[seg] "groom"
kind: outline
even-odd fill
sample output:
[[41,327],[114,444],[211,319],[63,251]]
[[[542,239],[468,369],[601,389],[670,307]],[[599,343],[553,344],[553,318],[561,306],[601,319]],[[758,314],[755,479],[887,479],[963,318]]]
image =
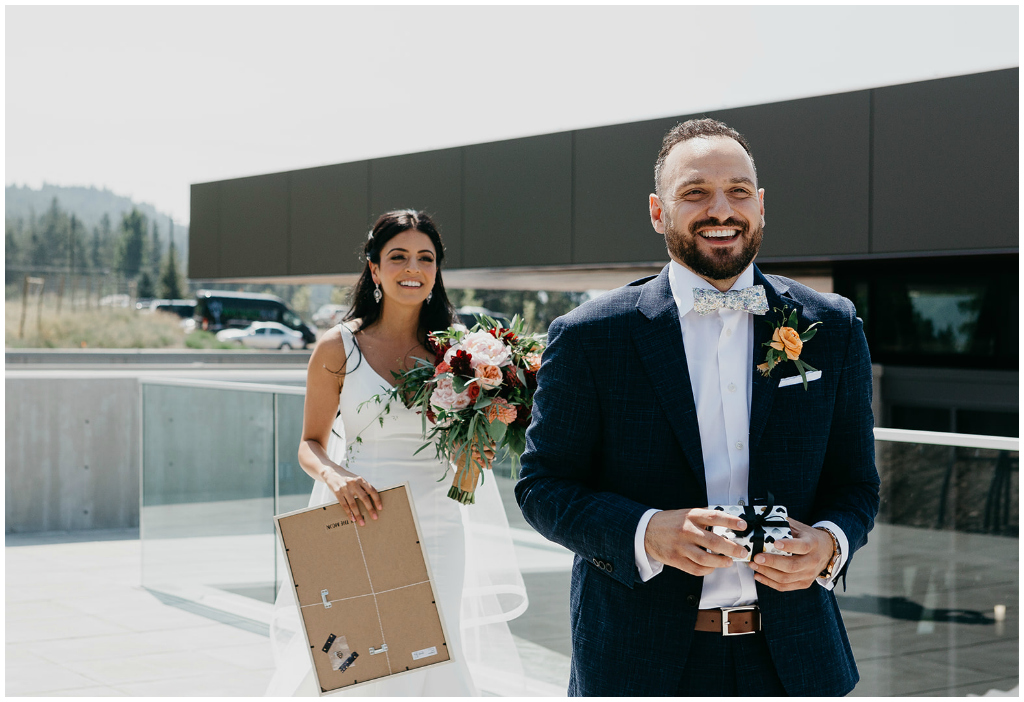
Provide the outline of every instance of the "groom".
[[[740,133],[706,118],[680,124],[666,135],[655,168],[656,193],[650,196],[651,224],[664,236],[671,260],[661,273],[592,300],[551,324],[516,494],[526,519],[543,535],[575,552],[570,598],[573,647],[569,695],[843,695],[860,679],[832,588],[866,540],[880,502],[873,453],[870,359],[860,320],[848,299],[818,293],[790,279],[763,275],[752,263],[762,240],[765,207],[750,151]],[[787,510],[793,538],[775,543],[783,554],[757,554],[751,564],[731,560],[745,550],[707,529],[716,525],[742,531],[746,522],[708,506],[765,504],[769,494]],[[782,360],[769,371],[765,365],[773,338]],[[817,322],[817,333],[801,342],[798,335]],[[813,367],[803,382],[798,363]],[[795,309],[795,334],[786,328]]]

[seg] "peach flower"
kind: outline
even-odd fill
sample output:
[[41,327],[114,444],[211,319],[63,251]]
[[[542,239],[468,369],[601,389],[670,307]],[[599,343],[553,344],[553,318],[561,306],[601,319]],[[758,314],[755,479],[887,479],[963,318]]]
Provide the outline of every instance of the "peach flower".
[[524,359],[529,365],[529,370],[535,373],[539,370],[541,362],[541,354],[539,353],[532,352],[525,355]]
[[443,361],[435,368],[435,377],[451,372],[451,366],[447,362]]
[[799,335],[796,330],[790,327],[778,327],[774,332],[771,347],[779,351],[785,351],[787,358],[792,361],[799,358],[803,345]]
[[475,377],[479,379],[478,384],[484,389],[493,389],[499,387],[503,380],[503,375],[501,370],[497,365],[481,364],[474,369]]
[[507,425],[515,421],[517,414],[517,409],[502,398],[495,398],[490,405],[483,409],[487,421],[492,422],[496,419]]

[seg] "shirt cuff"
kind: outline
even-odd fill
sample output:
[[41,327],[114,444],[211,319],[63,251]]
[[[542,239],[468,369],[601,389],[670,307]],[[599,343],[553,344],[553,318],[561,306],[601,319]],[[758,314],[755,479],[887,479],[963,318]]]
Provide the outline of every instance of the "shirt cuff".
[[849,556],[849,549],[847,537],[840,527],[833,522],[825,520],[815,523],[812,527],[823,527],[829,529],[835,536],[839,543],[840,551],[840,556],[834,568],[830,578],[816,578],[816,581],[822,586],[829,590],[833,589],[836,579],[841,571]]
[[657,575],[663,570],[664,565],[647,554],[645,548],[645,533],[650,520],[660,509],[649,509],[641,518],[637,526],[634,543],[634,550],[635,562],[641,581],[645,582]]

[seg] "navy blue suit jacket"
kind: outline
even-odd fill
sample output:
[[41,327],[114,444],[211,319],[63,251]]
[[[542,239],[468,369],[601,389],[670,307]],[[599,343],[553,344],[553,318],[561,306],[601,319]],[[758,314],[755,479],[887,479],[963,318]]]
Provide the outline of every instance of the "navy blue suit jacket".
[[[526,519],[539,533],[575,552],[570,598],[573,651],[569,695],[660,695],[676,693],[694,629],[704,579],[670,567],[646,583],[639,580],[634,558],[634,533],[647,508],[678,509],[708,506],[698,423],[676,305],[671,295],[667,266],[658,277],[616,290],[586,303],[551,324],[516,494]],[[865,336],[852,304],[841,296],[821,294],[786,278],[763,275],[755,267],[755,283],[765,286],[770,312],[754,319],[754,363],[763,362],[776,308],[798,309],[800,331],[813,322],[823,323],[816,336],[805,345],[801,358],[823,373],[820,380],[778,388],[779,378],[797,374],[791,363],[781,364],[768,379],[754,371],[750,420],[748,493],[752,500],[773,492],[775,503],[787,507],[790,516],[806,524],[828,519],[844,529],[852,554],[865,543],[879,504],[879,479],[874,463],[870,359]],[[834,594],[815,583],[808,589],[783,593],[757,584],[764,632],[781,681],[790,695],[840,695],[851,691],[859,677]]]

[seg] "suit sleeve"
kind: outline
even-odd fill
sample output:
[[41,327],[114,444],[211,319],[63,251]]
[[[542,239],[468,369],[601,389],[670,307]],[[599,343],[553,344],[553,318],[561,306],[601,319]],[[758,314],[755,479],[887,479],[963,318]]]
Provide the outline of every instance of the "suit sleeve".
[[605,430],[595,378],[580,340],[580,327],[568,324],[561,317],[552,324],[538,377],[538,388],[534,398],[533,420],[527,434],[526,449],[522,457],[521,477],[515,488],[516,497],[526,519],[545,538],[564,546],[609,576],[629,587],[639,580],[634,554],[634,540],[637,526],[648,507],[615,493],[599,490],[601,434]]
[[845,300],[850,323],[850,333],[840,373],[828,443],[817,494],[814,521],[831,521],[842,529],[848,541],[849,551],[841,572],[844,578],[856,550],[865,544],[879,507],[879,477],[875,465],[872,405],[872,377],[870,356],[861,320],[856,315],[851,302]]

